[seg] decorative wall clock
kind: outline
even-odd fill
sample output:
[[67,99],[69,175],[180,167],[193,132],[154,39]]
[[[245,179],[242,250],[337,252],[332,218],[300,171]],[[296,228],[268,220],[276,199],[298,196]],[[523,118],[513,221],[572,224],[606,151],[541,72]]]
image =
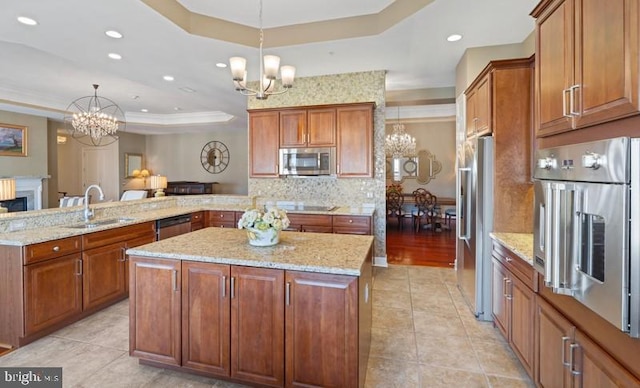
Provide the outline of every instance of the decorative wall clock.
[[201,156],[201,163],[204,169],[210,173],[215,174],[219,173],[225,170],[229,163],[230,154],[228,149],[224,143],[217,141],[210,141],[202,147]]

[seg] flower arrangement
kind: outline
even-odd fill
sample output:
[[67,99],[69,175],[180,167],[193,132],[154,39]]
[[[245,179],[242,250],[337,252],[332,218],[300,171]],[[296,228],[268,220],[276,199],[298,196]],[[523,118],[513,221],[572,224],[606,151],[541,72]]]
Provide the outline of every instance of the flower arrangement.
[[238,222],[238,229],[254,229],[262,231],[270,229],[274,229],[278,231],[285,229],[290,225],[290,222],[285,211],[272,206],[264,212],[254,208],[246,210]]

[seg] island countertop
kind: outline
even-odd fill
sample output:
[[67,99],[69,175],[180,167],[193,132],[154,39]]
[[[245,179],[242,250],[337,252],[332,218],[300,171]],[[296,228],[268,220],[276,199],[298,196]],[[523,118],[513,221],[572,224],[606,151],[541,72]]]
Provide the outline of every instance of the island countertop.
[[296,232],[283,231],[280,235],[280,243],[271,247],[256,247],[249,245],[245,230],[211,227],[163,240],[129,249],[125,252],[130,255],[158,258],[175,259],[267,268],[359,276],[362,266],[373,248],[374,236]]

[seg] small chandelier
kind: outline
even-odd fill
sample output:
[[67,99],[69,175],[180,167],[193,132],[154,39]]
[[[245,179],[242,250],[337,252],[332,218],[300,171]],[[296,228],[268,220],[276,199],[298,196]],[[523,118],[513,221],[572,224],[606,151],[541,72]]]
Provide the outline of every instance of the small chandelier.
[[405,132],[405,126],[400,123],[399,114],[400,109],[398,106],[398,116],[397,123],[393,125],[393,133],[385,137],[385,153],[387,157],[399,158],[406,157],[412,157],[416,155],[416,139]]
[[284,66],[280,67],[282,85],[283,89],[279,91],[274,91],[275,87],[275,83],[280,63],[280,57],[273,55],[267,55],[263,56],[263,44],[264,36],[262,26],[262,0],[260,0],[259,16],[260,28],[260,43],[259,47],[260,63],[260,79],[257,91],[246,87],[247,78],[246,65],[246,59],[242,57],[230,57],[230,66],[236,91],[248,96],[254,96],[258,99],[263,100],[267,99],[269,95],[273,95],[282,94],[288,91],[293,85],[295,74],[295,67],[291,66]]
[[97,96],[97,90],[99,85],[93,83],[94,91],[94,95],[82,97],[73,101],[66,109],[69,113],[73,112],[70,116],[66,116],[67,130],[71,137],[83,144],[91,146],[105,146],[118,140],[117,131],[124,128],[126,125],[123,112],[115,102],[107,98]]

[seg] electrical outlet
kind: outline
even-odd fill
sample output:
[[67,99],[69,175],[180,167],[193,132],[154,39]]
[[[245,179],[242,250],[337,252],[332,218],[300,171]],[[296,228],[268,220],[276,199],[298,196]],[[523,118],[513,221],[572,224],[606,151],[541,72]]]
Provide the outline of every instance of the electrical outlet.
[[373,198],[373,193],[371,192],[367,192],[366,195],[368,199]]
[[9,231],[11,232],[25,229],[26,227],[26,222],[24,221],[11,221],[9,225]]

